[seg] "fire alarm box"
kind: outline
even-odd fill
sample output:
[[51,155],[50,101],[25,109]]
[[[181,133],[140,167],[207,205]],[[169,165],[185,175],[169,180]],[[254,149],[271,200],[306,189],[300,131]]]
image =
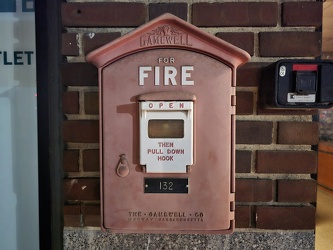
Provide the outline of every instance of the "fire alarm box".
[[128,34],[94,51],[87,56],[87,60],[99,68],[101,182],[101,203],[102,229],[112,232],[141,233],[231,233],[234,227],[235,207],[235,175],[234,171],[235,151],[235,90],[236,68],[250,59],[249,55],[240,49],[200,30],[196,27],[170,14],[165,14]]
[[325,108],[329,108],[333,106],[333,61],[325,60],[290,60],[284,59],[270,65],[264,69],[263,76],[264,76],[261,82],[259,91],[262,108],[304,109]]

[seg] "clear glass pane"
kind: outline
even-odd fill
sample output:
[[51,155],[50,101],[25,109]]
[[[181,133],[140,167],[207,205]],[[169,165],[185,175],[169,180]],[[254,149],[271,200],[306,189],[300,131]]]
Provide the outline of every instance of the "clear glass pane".
[[36,76],[34,4],[33,0],[1,0],[0,5],[0,119],[0,212],[0,248],[7,249],[39,249],[38,182],[37,143],[37,117],[36,94]]
[[161,119],[163,120],[149,120],[148,123],[148,134],[149,138],[183,138],[184,136],[184,120],[165,120]]

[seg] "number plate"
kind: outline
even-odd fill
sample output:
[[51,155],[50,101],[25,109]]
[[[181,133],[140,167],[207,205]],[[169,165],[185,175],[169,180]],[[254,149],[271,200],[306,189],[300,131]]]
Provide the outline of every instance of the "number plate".
[[144,181],[144,187],[145,193],[189,193],[189,189],[188,178],[145,178]]

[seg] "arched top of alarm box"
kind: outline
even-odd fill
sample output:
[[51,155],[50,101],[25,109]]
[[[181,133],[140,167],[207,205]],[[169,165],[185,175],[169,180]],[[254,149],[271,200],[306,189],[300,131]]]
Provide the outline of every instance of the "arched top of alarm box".
[[115,61],[121,58],[141,51],[164,48],[177,49],[193,51],[207,55],[224,63],[232,68],[236,68],[250,60],[250,55],[241,49],[214,36],[201,30],[195,26],[171,14],[167,13],[141,26],[129,33],[93,51],[86,56],[86,60],[94,65],[98,68],[103,68]]

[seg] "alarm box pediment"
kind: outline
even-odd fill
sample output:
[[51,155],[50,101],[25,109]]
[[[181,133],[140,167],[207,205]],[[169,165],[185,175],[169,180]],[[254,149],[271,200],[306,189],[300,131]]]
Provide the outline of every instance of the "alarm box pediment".
[[101,192],[102,229],[112,232],[142,233],[231,233],[234,227],[235,205],[235,175],[234,171],[235,151],[235,90],[236,68],[249,60],[249,55],[237,47],[225,42],[170,14],[165,14],[140,27],[128,34],[90,53],[87,57],[87,61],[95,65],[99,71]]

